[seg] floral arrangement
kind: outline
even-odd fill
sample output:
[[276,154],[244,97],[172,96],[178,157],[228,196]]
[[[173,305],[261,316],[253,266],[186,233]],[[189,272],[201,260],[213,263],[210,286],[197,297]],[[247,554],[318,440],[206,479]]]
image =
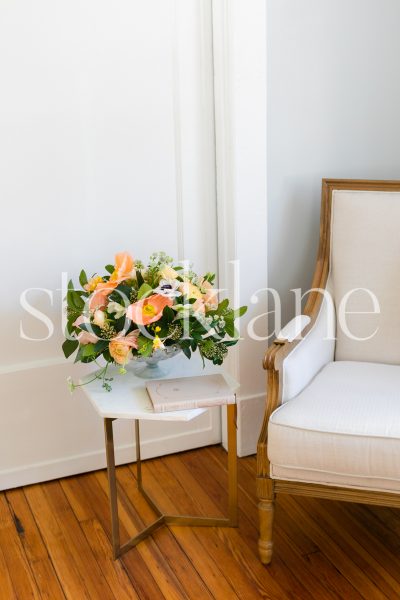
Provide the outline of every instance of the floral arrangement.
[[[62,347],[66,359],[76,351],[75,362],[91,363],[102,356],[106,363],[94,377],[102,379],[104,388],[110,392],[112,378],[107,378],[107,367],[112,363],[119,365],[121,374],[125,373],[128,360],[147,359],[173,347],[182,351],[189,360],[192,353],[198,350],[203,360],[207,359],[218,365],[222,364],[229,347],[237,343],[239,338],[234,326],[235,319],[243,315],[248,308],[244,306],[236,310],[230,308],[228,298],[218,302],[218,292],[213,287],[215,275],[209,272],[200,277],[188,267],[172,266],[173,260],[163,252],[152,254],[147,267],[139,260],[134,261],[128,253],[118,253],[115,258],[115,265],[106,265],[106,275],[94,275],[88,279],[84,270],[79,274],[80,289],[75,289],[72,280],[68,283],[66,339]],[[68,379],[71,391],[78,386]]]

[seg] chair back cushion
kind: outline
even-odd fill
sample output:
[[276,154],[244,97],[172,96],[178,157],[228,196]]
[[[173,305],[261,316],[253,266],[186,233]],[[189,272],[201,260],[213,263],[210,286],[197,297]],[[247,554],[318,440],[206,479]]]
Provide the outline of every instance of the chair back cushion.
[[[400,192],[387,191],[333,190],[332,197],[330,282],[332,286],[336,310],[337,326],[337,338],[335,354],[335,360],[349,360],[400,364]],[[378,300],[379,310],[374,301],[373,296]]]

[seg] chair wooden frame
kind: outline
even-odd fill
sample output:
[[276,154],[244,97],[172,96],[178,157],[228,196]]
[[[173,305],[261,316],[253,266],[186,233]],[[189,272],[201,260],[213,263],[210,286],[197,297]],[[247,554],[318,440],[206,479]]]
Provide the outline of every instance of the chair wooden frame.
[[[299,343],[300,339],[290,341],[276,339],[267,350],[262,364],[267,371],[267,396],[265,413],[257,448],[257,490],[260,527],[259,548],[260,559],[265,564],[269,564],[272,558],[273,544],[272,536],[275,498],[277,493],[285,493],[362,503],[396,507],[400,507],[400,494],[337,487],[275,479],[270,478],[270,465],[267,454],[268,424],[272,412],[282,403],[283,362]],[[322,182],[322,197],[320,227],[320,238],[315,271],[311,287],[313,289],[325,289],[329,273],[332,194],[334,190],[394,191],[400,193],[400,181],[337,180],[325,178]],[[303,314],[308,315],[311,320],[302,333],[302,337],[312,329],[316,321],[322,302],[322,294],[318,292],[310,292]]]

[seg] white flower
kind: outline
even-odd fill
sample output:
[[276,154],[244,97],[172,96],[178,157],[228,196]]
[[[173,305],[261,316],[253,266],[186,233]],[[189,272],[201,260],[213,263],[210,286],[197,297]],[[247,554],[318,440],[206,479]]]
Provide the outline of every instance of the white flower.
[[94,313],[93,323],[101,328],[105,327],[106,321],[106,315],[104,311],[100,309],[96,309]]
[[180,282],[173,279],[161,279],[158,288],[154,289],[154,293],[170,298],[181,296],[181,292],[178,289]]
[[67,376],[67,383],[69,390],[71,394],[74,392],[75,388],[75,386],[71,377],[70,375],[68,378]]
[[110,302],[107,307],[108,312],[112,314],[115,313],[115,318],[118,319],[125,315],[126,313],[126,308],[120,304],[114,301]]

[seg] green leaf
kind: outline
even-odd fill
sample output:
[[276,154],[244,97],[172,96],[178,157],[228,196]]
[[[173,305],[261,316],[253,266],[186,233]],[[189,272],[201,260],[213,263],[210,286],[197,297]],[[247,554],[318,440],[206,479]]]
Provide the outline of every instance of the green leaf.
[[114,361],[110,354],[108,349],[107,349],[103,351],[103,357],[107,362],[111,363],[115,362]]
[[82,287],[83,287],[87,284],[88,280],[87,281],[87,276],[84,270],[82,269],[79,276],[79,280]]
[[101,338],[102,334],[100,327],[91,323],[83,323],[78,327],[81,329],[91,334],[93,334],[100,338]]
[[239,340],[237,339],[233,339],[235,340],[231,340],[222,342],[226,347],[228,347],[236,345]]
[[152,339],[150,339],[144,336],[140,335],[138,338],[138,353],[142,356],[150,356],[152,352],[153,348]]
[[106,271],[111,274],[113,273],[115,269],[114,266],[109,264],[110,265],[106,265],[105,268]]
[[203,279],[211,284],[213,284],[215,279],[215,273],[211,273],[209,272],[205,274]]
[[98,340],[94,345],[94,349],[96,353],[97,354],[103,352],[107,347],[108,349],[109,341],[107,340]]
[[220,315],[224,313],[228,307],[229,305],[229,299],[225,299],[219,303],[216,313]]
[[94,346],[94,344],[86,344],[82,346],[82,356],[83,358],[87,358],[95,355],[96,353]]
[[70,317],[68,318],[66,326],[66,332],[70,335],[77,329],[73,324],[80,314],[80,312],[74,312],[76,313],[72,313]]
[[64,353],[65,358],[67,358],[72,355],[79,345],[79,344],[78,340],[72,340],[66,339],[62,345],[62,349]]
[[169,306],[165,306],[165,307],[163,310],[163,317],[166,321],[167,323],[171,323],[175,318],[175,314],[174,310],[170,307]]
[[136,270],[136,275],[137,281],[139,288],[142,284],[143,286],[144,281],[143,277],[140,271],[141,270]]
[[142,283],[138,291],[138,299],[139,301],[142,297],[146,297],[149,296],[152,291],[152,290],[151,286],[146,283]]
[[96,359],[97,355],[94,349],[94,344],[87,344],[85,345],[80,345],[78,352],[75,358],[75,363],[80,362],[85,362],[83,363],[91,362]]
[[225,319],[225,330],[226,332],[230,337],[234,337],[235,331],[234,323],[233,319]]
[[247,311],[248,306],[243,306],[233,311],[234,315],[234,318],[238,318],[244,315]]
[[185,356],[189,359],[191,358],[191,352],[189,347],[183,346],[182,345],[182,350]]
[[84,308],[85,302],[81,297],[80,292],[79,294],[76,290],[70,289],[67,293],[67,303],[70,308],[81,311]]

